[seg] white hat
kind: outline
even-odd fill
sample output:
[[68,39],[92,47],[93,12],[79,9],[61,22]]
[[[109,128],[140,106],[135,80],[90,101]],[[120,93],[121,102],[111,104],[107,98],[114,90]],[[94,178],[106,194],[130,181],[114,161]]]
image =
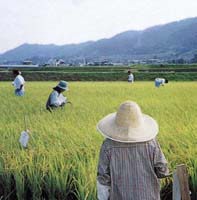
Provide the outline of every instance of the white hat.
[[97,129],[100,133],[106,137],[111,139],[112,140],[120,142],[132,143],[143,142],[148,141],[154,138],[158,133],[158,125],[156,121],[151,117],[147,115],[142,113],[140,108],[138,104],[132,101],[127,101],[123,103],[122,103],[116,113],[112,113],[108,115],[101,120],[99,122],[97,125]]

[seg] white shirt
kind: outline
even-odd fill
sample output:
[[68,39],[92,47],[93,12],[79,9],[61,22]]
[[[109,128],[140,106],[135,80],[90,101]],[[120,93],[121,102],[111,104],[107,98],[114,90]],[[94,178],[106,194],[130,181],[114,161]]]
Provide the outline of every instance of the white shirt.
[[23,77],[21,75],[17,75],[13,83],[13,84],[16,89],[20,89],[21,85],[23,85],[22,89],[24,92],[24,85],[25,81]]
[[62,93],[58,93],[58,92],[54,90],[50,96],[50,105],[52,105],[59,106],[63,104],[61,103],[66,103],[66,97],[64,97]]
[[128,77],[128,81],[134,81],[134,77],[133,74],[129,74]]
[[157,84],[157,86],[162,85],[166,84],[165,83],[165,79],[163,78],[156,78],[155,80],[155,84]]

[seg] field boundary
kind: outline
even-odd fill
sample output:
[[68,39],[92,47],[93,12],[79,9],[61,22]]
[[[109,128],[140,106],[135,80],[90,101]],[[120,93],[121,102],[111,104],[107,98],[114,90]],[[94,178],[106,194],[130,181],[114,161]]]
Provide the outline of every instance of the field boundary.
[[[24,68],[20,69],[26,81],[56,81],[60,80],[75,81],[127,81],[128,73],[127,73],[129,69],[134,75],[136,81],[153,81],[157,77],[161,77],[165,78],[169,80],[178,81],[197,81],[197,65],[177,66],[142,66],[138,66],[126,67],[127,66],[119,67],[96,67],[98,66],[92,67],[40,67],[35,69],[31,68]],[[12,69],[4,69],[0,68],[0,81],[9,81],[13,80]]]

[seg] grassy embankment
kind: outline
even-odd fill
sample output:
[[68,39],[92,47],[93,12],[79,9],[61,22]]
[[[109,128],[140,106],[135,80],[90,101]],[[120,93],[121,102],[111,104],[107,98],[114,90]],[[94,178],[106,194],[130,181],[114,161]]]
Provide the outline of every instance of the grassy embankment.
[[[45,67],[30,69],[32,68],[27,68],[21,69],[26,80],[29,81],[37,81],[60,80],[62,79],[70,81],[123,81],[127,80],[127,72],[130,68],[135,77],[135,80],[140,81],[147,81],[153,80],[157,77],[162,77],[166,78],[171,81],[171,80],[178,81],[192,81],[197,80],[197,65],[135,65],[128,67],[124,66],[120,67],[111,67],[113,66],[105,67],[97,67],[99,66],[91,67]],[[2,81],[13,80],[11,69],[7,70],[8,69],[1,69],[0,74],[0,78]]]

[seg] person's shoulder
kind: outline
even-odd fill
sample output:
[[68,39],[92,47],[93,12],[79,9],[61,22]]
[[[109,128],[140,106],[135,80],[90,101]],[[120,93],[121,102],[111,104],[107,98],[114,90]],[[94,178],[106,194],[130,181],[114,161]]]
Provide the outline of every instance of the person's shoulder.
[[58,96],[58,92],[54,90],[50,93],[50,97],[52,97],[50,98]]
[[102,146],[104,147],[102,148],[108,149],[112,147],[113,147],[114,143],[114,141],[108,138],[106,138],[103,142]]
[[156,148],[160,148],[160,145],[157,139],[158,138],[154,138],[146,143],[148,144],[148,145],[155,149]]
[[21,80],[20,75],[17,75],[14,80],[14,82],[17,82]]
[[20,77],[20,75],[17,75],[15,78],[15,80],[19,79]]
[[19,76],[18,74],[16,78],[21,79],[19,80],[24,80],[24,77],[23,76],[19,74]]
[[56,95],[58,95],[58,92],[55,90],[54,89],[51,93],[51,94]]
[[102,145],[105,146],[109,144],[109,139],[107,138],[105,138]]

